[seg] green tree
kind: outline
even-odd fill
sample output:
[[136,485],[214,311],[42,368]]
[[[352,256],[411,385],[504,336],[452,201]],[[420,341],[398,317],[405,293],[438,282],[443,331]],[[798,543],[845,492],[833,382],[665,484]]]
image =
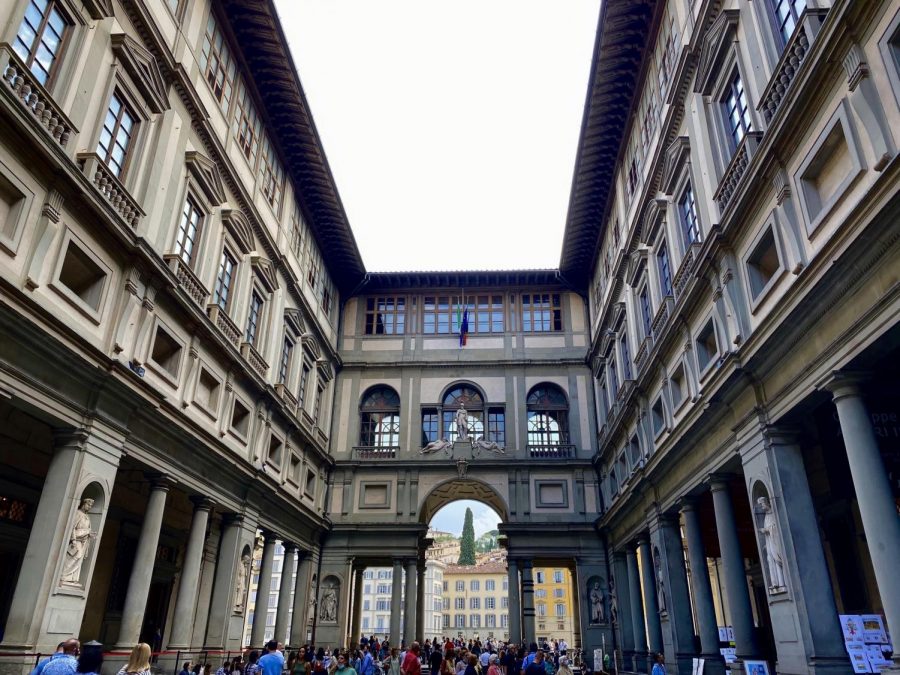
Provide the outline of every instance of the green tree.
[[473,521],[473,514],[470,508],[466,508],[460,547],[460,554],[457,565],[475,566],[475,541]]

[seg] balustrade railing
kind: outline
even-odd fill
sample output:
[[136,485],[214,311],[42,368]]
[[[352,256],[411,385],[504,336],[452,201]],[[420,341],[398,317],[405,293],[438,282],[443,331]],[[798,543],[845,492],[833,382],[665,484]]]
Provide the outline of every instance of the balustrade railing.
[[191,298],[201,307],[205,306],[209,296],[209,291],[205,288],[191,268],[184,262],[180,255],[176,254],[165,254],[163,257],[172,271],[175,275],[180,285]]
[[239,328],[221,307],[214,303],[210,303],[207,307],[209,317],[222,333],[235,347],[239,347],[241,335]]
[[356,459],[392,459],[396,457],[397,453],[400,449],[399,446],[373,447],[364,446],[358,446],[353,448],[353,454]]
[[665,327],[667,321],[670,315],[674,301],[673,297],[670,294],[664,297],[662,302],[658,308],[651,324],[651,331],[655,339],[657,338]]
[[762,132],[749,132],[744,135],[723,175],[713,199],[717,202],[720,213],[724,213],[726,209],[737,190],[762,137]]
[[83,172],[127,224],[134,229],[138,224],[144,213],[136,201],[129,193],[119,180],[96,153],[81,153],[77,155],[77,160]]
[[575,457],[575,444],[560,444],[558,445],[527,445],[529,456],[534,459],[570,459]]
[[673,288],[676,298],[680,297],[686,285],[697,259],[700,246],[699,242],[690,245],[687,249],[676,274],[673,280]]
[[243,357],[260,376],[265,378],[268,370],[268,365],[252,344],[248,342],[242,342],[240,345],[240,350]]
[[4,84],[36,119],[47,133],[60,147],[66,148],[70,137],[78,131],[50,95],[31,73],[8,43],[0,43],[0,77]]

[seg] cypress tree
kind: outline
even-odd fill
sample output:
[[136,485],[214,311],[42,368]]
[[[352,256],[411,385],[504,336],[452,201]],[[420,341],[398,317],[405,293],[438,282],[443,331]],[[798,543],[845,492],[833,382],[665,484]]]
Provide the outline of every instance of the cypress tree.
[[470,508],[466,508],[464,523],[462,534],[459,559],[457,564],[469,566],[475,565],[475,542],[473,522],[473,514]]

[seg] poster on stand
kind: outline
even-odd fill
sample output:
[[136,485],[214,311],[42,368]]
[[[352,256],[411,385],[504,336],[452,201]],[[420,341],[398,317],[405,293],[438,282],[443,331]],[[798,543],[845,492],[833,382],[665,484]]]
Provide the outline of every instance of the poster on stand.
[[873,672],[865,648],[852,647],[848,647],[848,652],[854,672],[855,673],[869,673]]
[[768,667],[766,661],[745,660],[744,665],[745,675],[769,675]]
[[839,615],[840,621],[845,642],[863,640],[863,625],[861,615]]
[[603,650],[598,648],[593,650],[594,672],[600,672],[604,670],[603,665]]
[[736,648],[721,648],[719,650],[723,657],[726,663],[731,663],[736,661]]
[[861,615],[863,640],[867,643],[886,643],[888,640],[883,620],[881,616],[876,614]]

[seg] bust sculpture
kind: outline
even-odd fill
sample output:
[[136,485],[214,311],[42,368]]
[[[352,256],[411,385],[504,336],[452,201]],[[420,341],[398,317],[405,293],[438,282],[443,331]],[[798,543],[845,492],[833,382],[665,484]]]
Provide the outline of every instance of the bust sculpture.
[[776,515],[767,497],[758,497],[757,502],[760,512],[764,514],[763,525],[759,530],[763,537],[769,575],[769,585],[770,591],[780,591],[785,588],[784,557],[778,534],[778,524]]
[[92,530],[90,518],[87,514],[93,506],[94,500],[90,498],[84,498],[75,513],[73,525],[68,539],[60,581],[60,585],[81,587],[80,579],[83,564],[89,549],[89,542],[97,536]]

